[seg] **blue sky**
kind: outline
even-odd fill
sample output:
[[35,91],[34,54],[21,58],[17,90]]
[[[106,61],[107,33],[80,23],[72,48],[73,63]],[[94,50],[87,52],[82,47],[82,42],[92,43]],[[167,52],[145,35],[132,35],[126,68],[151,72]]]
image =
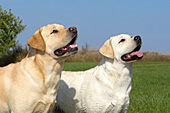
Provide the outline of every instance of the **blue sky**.
[[86,43],[91,46],[95,48],[101,47],[106,40],[113,36],[120,34],[129,34],[133,36],[138,35],[142,36],[143,43],[141,51],[149,51],[166,52],[170,52],[170,0],[47,0],[0,0],[0,4],[3,10],[7,10],[11,9],[13,14],[20,17],[23,21],[23,25],[27,25],[26,29],[19,34],[17,39],[21,45],[26,46],[27,41],[33,34],[36,30],[45,25],[55,23],[62,24],[66,27],[77,26],[79,34],[78,38],[77,43],[80,47],[86,44]]

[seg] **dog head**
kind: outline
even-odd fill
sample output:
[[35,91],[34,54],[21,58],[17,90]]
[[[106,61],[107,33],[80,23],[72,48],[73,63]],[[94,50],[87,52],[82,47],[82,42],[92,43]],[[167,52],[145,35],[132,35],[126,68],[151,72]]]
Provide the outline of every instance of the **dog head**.
[[134,62],[143,58],[143,53],[137,51],[139,51],[140,50],[142,43],[141,37],[139,36],[132,37],[132,36],[125,34],[120,34],[122,35],[117,35],[119,36],[112,37],[104,43],[104,45],[100,48],[99,52],[103,55],[107,57],[112,59],[116,59],[122,62],[128,63],[133,62]]
[[32,37],[28,40],[27,44],[32,47],[38,50],[43,51],[44,51],[53,57],[56,58],[67,56],[77,53],[78,49],[78,46],[76,45],[75,44],[77,37],[77,28],[75,27],[66,28],[62,25],[56,24],[52,24],[50,25],[49,25],[42,27],[34,33]]

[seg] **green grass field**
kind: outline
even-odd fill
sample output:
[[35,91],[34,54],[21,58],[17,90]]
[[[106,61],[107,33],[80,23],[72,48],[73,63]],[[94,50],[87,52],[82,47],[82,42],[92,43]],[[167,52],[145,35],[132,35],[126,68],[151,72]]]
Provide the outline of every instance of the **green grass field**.
[[[128,113],[170,113],[170,62],[135,62],[133,68],[133,83],[132,90],[130,96],[130,105],[128,111]],[[79,71],[86,70],[93,67],[97,65],[99,63],[84,63],[80,62],[72,63],[66,62],[64,68],[64,70],[71,71]]]

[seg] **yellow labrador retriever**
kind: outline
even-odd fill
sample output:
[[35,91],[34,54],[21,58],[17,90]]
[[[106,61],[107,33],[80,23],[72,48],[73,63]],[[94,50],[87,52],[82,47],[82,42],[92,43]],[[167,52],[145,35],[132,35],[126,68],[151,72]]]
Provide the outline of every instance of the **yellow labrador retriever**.
[[98,66],[89,70],[80,72],[62,72],[62,76],[59,84],[59,88],[57,96],[57,107],[61,109],[66,113],[126,113],[128,108],[129,102],[129,95],[131,90],[132,84],[132,64],[143,57],[143,54],[140,52],[138,52],[141,47],[141,40],[140,36],[133,37],[126,34],[115,36],[106,41],[104,45],[100,48],[100,52],[103,56],[103,58]]
[[77,38],[77,31],[76,27],[65,28],[63,25],[56,24],[53,24],[42,27],[36,31],[34,35],[29,39],[27,44],[32,48],[26,57],[22,61],[15,64],[11,64],[7,66],[0,69],[0,113],[47,113],[51,112],[56,100],[57,91],[62,70],[65,59],[72,54],[76,53],[78,49],[77,45],[74,44]]

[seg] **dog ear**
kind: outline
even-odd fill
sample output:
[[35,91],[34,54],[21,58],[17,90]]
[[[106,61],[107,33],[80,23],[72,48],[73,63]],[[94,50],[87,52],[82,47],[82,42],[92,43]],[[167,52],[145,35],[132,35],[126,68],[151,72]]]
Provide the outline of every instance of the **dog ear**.
[[111,43],[112,39],[108,39],[104,44],[99,50],[99,51],[102,55],[112,59],[114,58],[114,51],[112,45],[112,41]]
[[41,34],[42,30],[42,28],[41,28],[35,32],[32,37],[28,40],[27,45],[28,45],[36,49],[43,51],[45,51],[46,47],[45,42]]

